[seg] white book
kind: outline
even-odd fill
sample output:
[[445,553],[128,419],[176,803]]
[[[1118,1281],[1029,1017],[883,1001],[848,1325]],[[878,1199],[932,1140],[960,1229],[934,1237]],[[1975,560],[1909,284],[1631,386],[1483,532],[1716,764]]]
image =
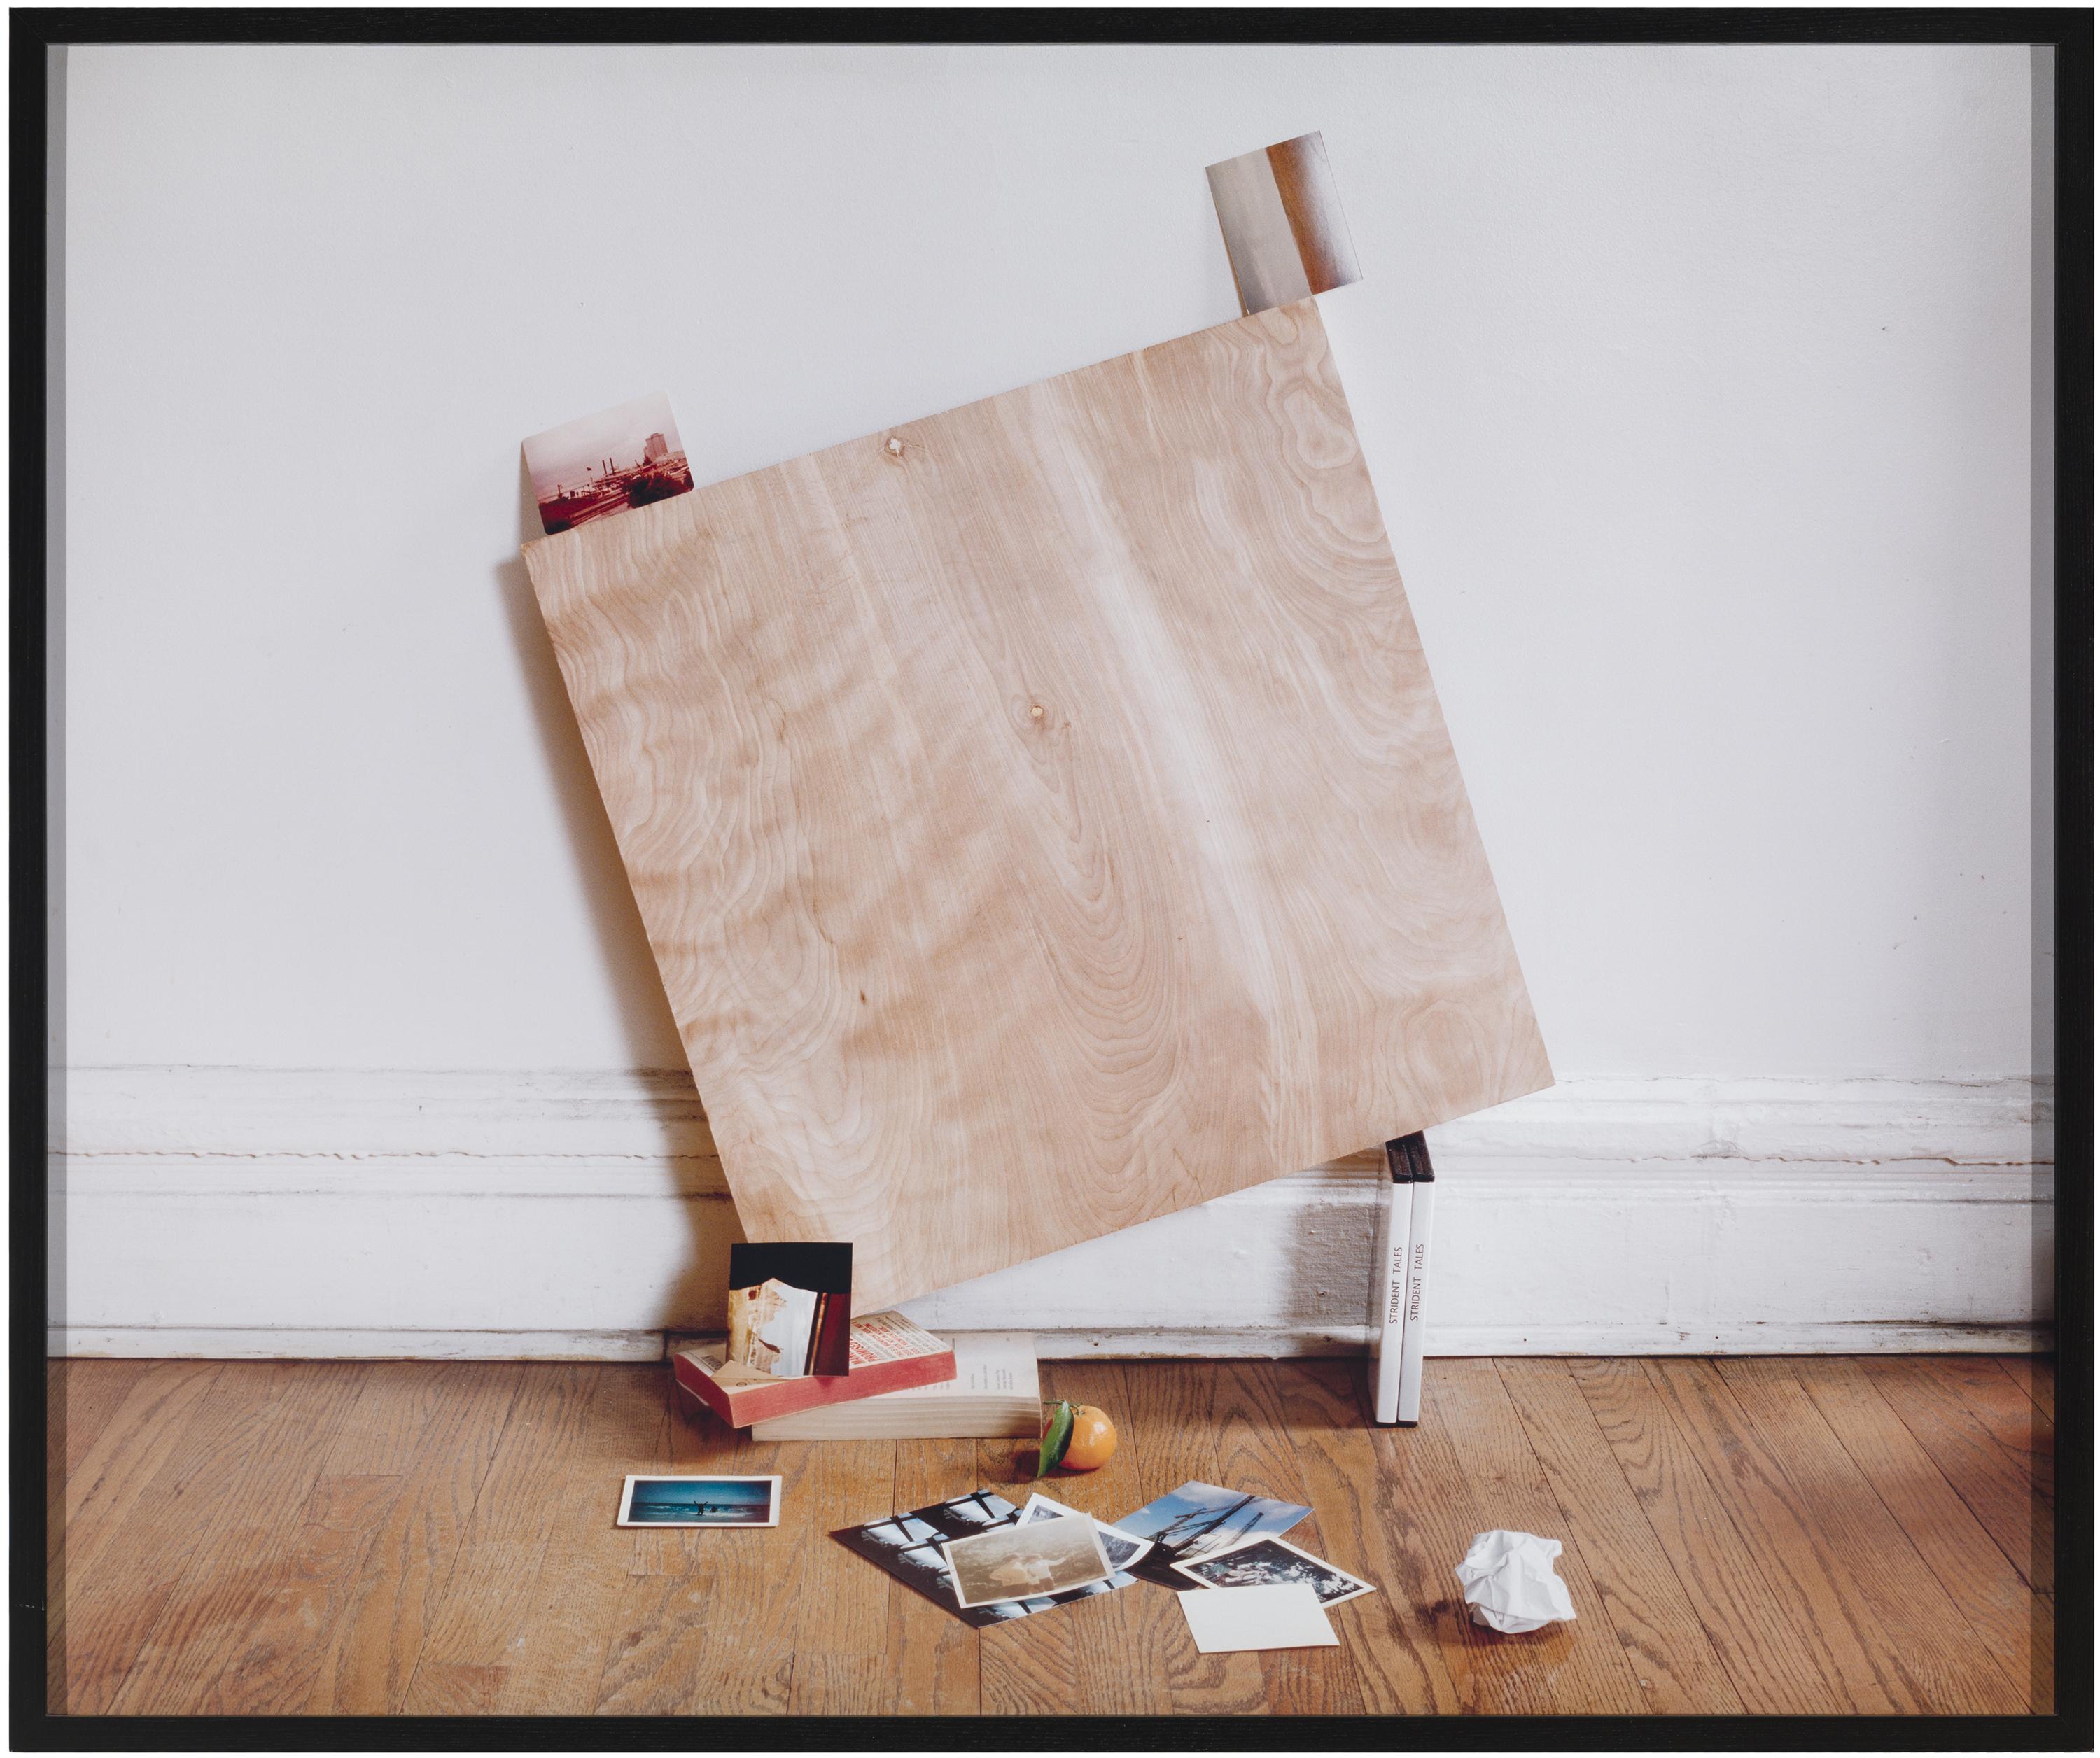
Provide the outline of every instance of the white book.
[[1414,1183],[1408,1275],[1403,1324],[1401,1372],[1396,1420],[1405,1426],[1418,1423],[1422,1394],[1427,1277],[1430,1262],[1435,1194],[1434,1176],[1425,1152],[1419,1158]]
[[1396,1422],[1401,1368],[1403,1324],[1411,1233],[1414,1170],[1401,1140],[1386,1143],[1387,1182],[1380,1190],[1385,1200],[1380,1216],[1371,1289],[1374,1310],[1370,1315],[1372,1346],[1368,1372],[1374,1422],[1383,1424]]
[[956,1333],[952,1338],[957,1373],[952,1381],[817,1407],[752,1424],[751,1435],[759,1441],[865,1439],[1035,1438],[1041,1433],[1042,1413],[1037,1362],[1033,1333]]

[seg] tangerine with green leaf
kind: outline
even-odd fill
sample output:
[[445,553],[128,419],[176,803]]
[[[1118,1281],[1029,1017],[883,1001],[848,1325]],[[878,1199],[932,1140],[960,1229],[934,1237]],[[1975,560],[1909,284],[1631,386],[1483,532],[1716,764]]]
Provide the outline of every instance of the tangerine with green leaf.
[[1118,1438],[1113,1424],[1103,1411],[1093,1406],[1077,1406],[1062,1399],[1052,1407],[1044,1423],[1038,1457],[1039,1475],[1061,1467],[1068,1471],[1091,1471],[1106,1463],[1116,1449]]

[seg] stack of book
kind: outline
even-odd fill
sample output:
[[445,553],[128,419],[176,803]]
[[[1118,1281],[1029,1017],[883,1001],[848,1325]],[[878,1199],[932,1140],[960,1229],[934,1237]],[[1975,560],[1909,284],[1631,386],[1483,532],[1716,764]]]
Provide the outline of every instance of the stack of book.
[[851,1320],[846,1372],[781,1377],[730,1359],[726,1341],[702,1344],[677,1353],[673,1365],[681,1390],[734,1427],[751,1426],[758,1439],[1036,1438],[1042,1416],[1033,1337],[1024,1333],[986,1333],[944,1341],[895,1311],[862,1315]]
[[1381,1214],[1377,1267],[1373,1279],[1372,1348],[1369,1378],[1374,1423],[1414,1426],[1419,1421],[1424,1350],[1423,1309],[1434,1212],[1435,1178],[1424,1139],[1419,1132],[1386,1143],[1388,1200]]

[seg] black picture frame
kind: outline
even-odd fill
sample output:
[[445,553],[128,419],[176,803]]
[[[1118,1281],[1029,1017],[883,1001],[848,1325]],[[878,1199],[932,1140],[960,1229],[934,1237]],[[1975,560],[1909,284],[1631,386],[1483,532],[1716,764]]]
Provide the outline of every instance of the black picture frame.
[[[2089,1751],[2093,1744],[2093,15],[2089,10],[1951,8],[1285,10],[19,9],[11,13],[11,1740],[15,1750],[689,1750],[761,1745],[795,1749]],[[298,1717],[55,1716],[45,1708],[49,925],[53,800],[47,772],[51,53],[76,43],[2024,44],[2054,50],[2055,574],[2045,611],[2054,618],[2054,786],[2046,869],[2054,877],[2054,981],[2036,1000],[2054,1016],[2058,1364],[2055,1707],[2051,1715],[2014,1717],[1087,1718]]]

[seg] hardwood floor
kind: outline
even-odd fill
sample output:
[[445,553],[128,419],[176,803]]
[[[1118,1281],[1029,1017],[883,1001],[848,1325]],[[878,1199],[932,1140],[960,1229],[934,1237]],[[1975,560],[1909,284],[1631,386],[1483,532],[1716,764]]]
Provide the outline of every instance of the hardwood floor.
[[[1011,1445],[964,1442],[759,1443],[682,1409],[664,1365],[78,1361],[52,1364],[51,1706],[76,1713],[2021,1713],[2051,1708],[2054,1381],[2049,1364],[2024,1358],[1437,1360],[1418,1430],[1366,1427],[1358,1362],[1070,1364],[1046,1366],[1046,1392],[1100,1404],[1118,1419],[1123,1445],[1102,1471],[1057,1480],[1059,1499],[1111,1520],[1193,1477],[1310,1505],[1291,1540],[1379,1587],[1334,1610],[1339,1648],[1210,1656],[1198,1654],[1169,1592],[1145,1584],[979,1633],[827,1539],[831,1529],[1017,1477]],[[1497,1525],[1559,1537],[1577,1621],[1524,1637],[1499,1637],[1470,1624],[1450,1571],[1475,1531]],[[612,1525],[624,1474],[694,1469],[783,1475],[778,1530],[625,1531]]]

